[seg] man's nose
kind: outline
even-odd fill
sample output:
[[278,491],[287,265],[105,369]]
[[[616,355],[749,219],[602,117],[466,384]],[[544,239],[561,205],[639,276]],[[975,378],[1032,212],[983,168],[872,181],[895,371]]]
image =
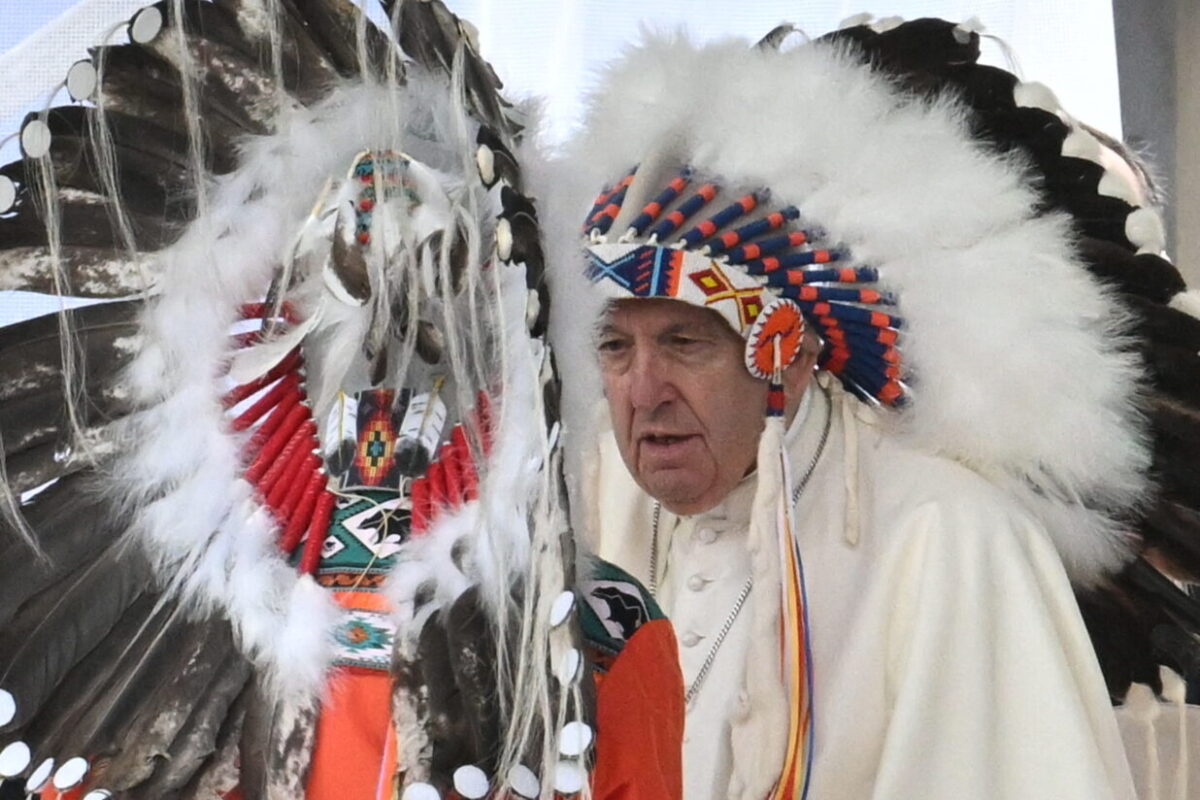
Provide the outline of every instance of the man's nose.
[[635,354],[629,376],[630,384],[630,402],[635,408],[651,410],[674,399],[676,394],[666,365],[651,348],[643,348]]

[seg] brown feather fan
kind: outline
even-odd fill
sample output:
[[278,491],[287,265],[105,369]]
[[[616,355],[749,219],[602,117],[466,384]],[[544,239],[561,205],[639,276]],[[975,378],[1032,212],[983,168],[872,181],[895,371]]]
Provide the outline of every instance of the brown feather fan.
[[[528,265],[529,287],[540,295],[539,337],[548,307],[535,209],[521,189],[513,138],[521,129],[499,94],[501,82],[477,51],[468,27],[438,2],[382,3],[397,30],[381,31],[352,0],[162,0],[138,12],[128,26],[130,41],[91,49],[98,87],[88,98],[26,117],[23,142],[47,144],[0,168],[0,175],[15,186],[15,201],[0,211],[0,288],[101,301],[0,329],[0,431],[9,505],[16,509],[0,526],[0,747],[26,746],[30,759],[0,776],[0,795],[40,791],[45,764],[83,757],[89,766],[75,786],[130,798],[215,798],[236,787],[247,800],[303,796],[319,705],[282,699],[239,647],[237,626],[218,612],[184,605],[166,588],[181,576],[157,573],[132,534],[139,508],[111,488],[130,427],[126,422],[145,410],[129,393],[124,372],[147,345],[144,321],[162,280],[154,255],[178,243],[204,208],[204,188],[234,175],[244,162],[247,143],[275,132],[282,111],[311,109],[337,89],[360,82],[403,90],[410,58],[431,74],[462,76],[465,106],[480,127],[478,143],[490,160],[486,186],[500,183],[513,258]],[[493,622],[466,603],[452,606],[429,631],[446,645],[448,672],[430,669],[437,661],[423,652],[408,684],[399,669],[398,698],[452,677],[461,718],[450,727],[418,722],[438,731],[435,761],[444,787],[457,763],[498,764],[502,721],[488,639]],[[427,320],[412,320],[419,355],[436,363],[444,346]],[[454,290],[464,282],[465,234],[449,242]],[[356,299],[371,300],[371,278],[360,264]],[[41,555],[22,538],[28,530]],[[432,703],[444,721],[447,705]]]
[[[1157,665],[1169,666],[1193,684],[1200,680],[1200,602],[1184,587],[1200,578],[1200,479],[1194,466],[1200,462],[1200,320],[1170,306],[1170,302],[1187,288],[1178,270],[1159,253],[1161,242],[1131,242],[1127,230],[1128,217],[1139,210],[1124,200],[1099,194],[1099,183],[1106,170],[1099,163],[1063,155],[1062,145],[1070,130],[1061,117],[1046,110],[1018,105],[1013,95],[1019,79],[1004,70],[979,64],[979,34],[941,20],[918,19],[879,34],[864,24],[830,34],[825,39],[844,43],[904,87],[918,93],[950,93],[961,98],[972,110],[971,124],[979,137],[1002,152],[1016,151],[1026,157],[1047,209],[1064,209],[1077,223],[1079,256],[1093,275],[1113,288],[1124,302],[1148,371],[1149,385],[1142,402],[1154,443],[1154,468],[1158,491],[1144,508],[1127,509],[1128,531],[1139,542],[1140,556],[1102,586],[1078,592],[1078,598],[1114,701],[1122,700],[1134,680],[1161,691]],[[1076,123],[1143,177],[1148,173],[1119,143]],[[1150,205],[1155,195],[1152,185],[1139,186]]]

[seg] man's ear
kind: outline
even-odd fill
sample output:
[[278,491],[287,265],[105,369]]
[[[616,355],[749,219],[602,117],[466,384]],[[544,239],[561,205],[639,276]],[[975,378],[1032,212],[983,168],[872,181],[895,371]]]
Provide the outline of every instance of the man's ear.
[[806,331],[800,354],[794,362],[782,371],[783,385],[786,401],[789,407],[798,403],[811,379],[820,351],[820,340],[812,331]]

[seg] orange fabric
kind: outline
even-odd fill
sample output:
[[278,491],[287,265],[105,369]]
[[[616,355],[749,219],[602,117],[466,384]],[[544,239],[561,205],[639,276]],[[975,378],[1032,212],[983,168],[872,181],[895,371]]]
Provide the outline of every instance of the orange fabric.
[[[328,696],[318,715],[314,744],[304,798],[295,800],[391,800],[397,749],[390,718],[392,682],[389,673],[361,668],[341,668],[331,675],[327,689]],[[389,605],[384,595],[375,592],[337,591],[332,594],[338,604],[347,609],[386,611]],[[224,800],[244,800],[239,787],[223,795]]]
[[387,785],[393,770],[382,762],[389,749],[391,678],[387,673],[367,670],[341,670],[333,677],[329,690],[330,697],[323,705],[317,721],[316,733],[305,796],[308,800],[375,800],[388,795],[381,792],[380,783]]
[[[342,669],[332,674],[328,688],[328,696],[320,711],[306,791],[306,800],[377,800],[389,798],[396,751],[390,718],[392,679],[388,673],[364,669]],[[386,612],[389,606],[385,595],[374,592],[334,591],[334,599],[344,608]]]
[[385,595],[377,592],[345,590],[334,592],[334,599],[342,608],[368,611],[389,612],[392,606]]
[[596,764],[593,774],[593,796],[598,800],[682,800],[682,744],[685,712],[682,674],[679,666],[676,640],[669,621],[660,619],[647,622],[631,637],[607,674],[597,674],[597,715]]

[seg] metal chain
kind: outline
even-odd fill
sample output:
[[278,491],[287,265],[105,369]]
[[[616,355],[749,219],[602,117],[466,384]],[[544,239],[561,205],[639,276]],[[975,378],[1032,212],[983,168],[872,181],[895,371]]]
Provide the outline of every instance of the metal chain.
[[[712,667],[719,650],[730,632],[747,600],[753,586],[753,577],[749,577],[740,592],[726,620],[718,633],[695,678],[685,695],[685,707],[691,705]],[[811,478],[827,444],[833,414],[832,399],[825,390],[827,412],[823,431],[813,456],[804,473],[792,493],[792,503],[795,504]],[[657,596],[658,534],[661,514],[661,503],[656,500],[653,511],[649,590],[653,598]]]
[[830,432],[833,413],[832,399],[827,389],[821,387],[826,399],[826,415],[824,427],[816,449],[812,458],[806,469],[804,474],[798,482],[792,493],[792,505],[796,503],[812,476],[825,448]]
[[661,512],[661,503],[656,500],[653,511],[652,538],[649,568],[650,572],[649,579],[649,591],[652,597],[657,597],[658,553],[658,535]]
[[714,662],[719,650],[739,615],[753,587],[753,576],[747,580],[739,594],[729,615],[714,641],[696,677],[689,688],[685,696],[685,706],[690,706],[693,700],[698,693]]

